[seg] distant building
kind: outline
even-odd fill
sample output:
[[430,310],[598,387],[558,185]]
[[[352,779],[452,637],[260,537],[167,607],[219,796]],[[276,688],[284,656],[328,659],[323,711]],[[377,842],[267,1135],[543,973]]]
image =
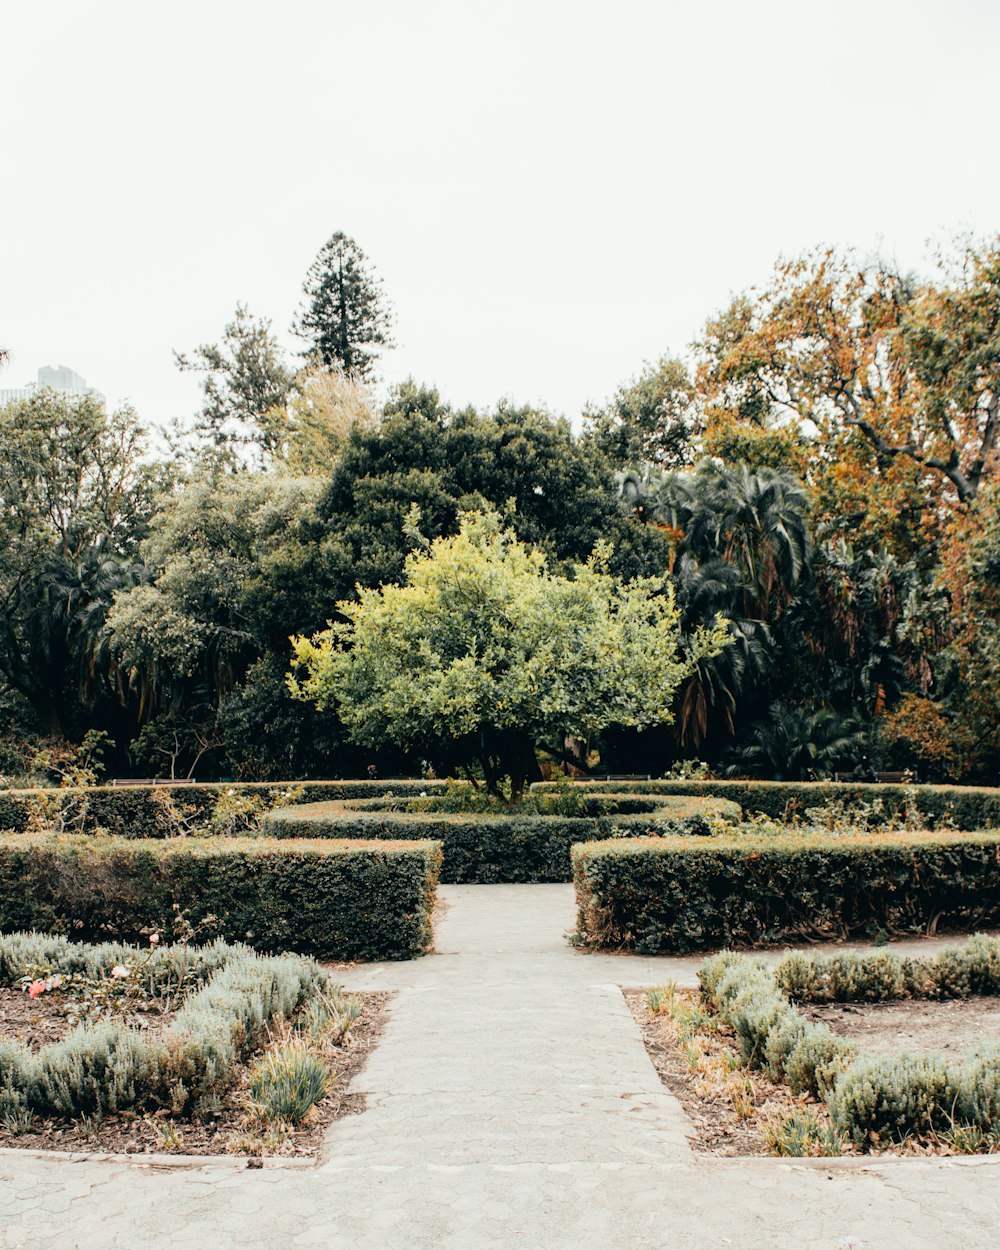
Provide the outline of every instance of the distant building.
[[0,406],[31,398],[39,389],[46,388],[53,389],[69,396],[78,396],[91,395],[102,403],[105,399],[104,395],[88,385],[83,377],[67,366],[44,366],[37,370],[37,382],[21,388],[0,388]]

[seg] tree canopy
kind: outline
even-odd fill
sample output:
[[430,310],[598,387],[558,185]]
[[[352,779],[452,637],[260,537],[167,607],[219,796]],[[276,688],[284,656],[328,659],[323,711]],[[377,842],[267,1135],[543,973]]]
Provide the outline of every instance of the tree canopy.
[[726,641],[722,624],[698,631],[686,655],[681,655],[678,614],[670,586],[661,579],[619,580],[604,570],[607,552],[601,549],[569,577],[552,571],[543,554],[520,541],[495,512],[462,514],[457,536],[437,539],[406,558],[403,584],[360,589],[358,598],[336,605],[343,620],[311,638],[294,639],[295,658],[303,676],[291,679],[294,693],[323,707],[335,707],[353,740],[375,747],[390,743],[480,768],[488,790],[496,793],[506,778],[516,799],[527,780],[538,778],[537,748],[564,759],[571,741],[587,743],[610,724],[641,728],[670,722],[674,692],[697,659],[720,650]]

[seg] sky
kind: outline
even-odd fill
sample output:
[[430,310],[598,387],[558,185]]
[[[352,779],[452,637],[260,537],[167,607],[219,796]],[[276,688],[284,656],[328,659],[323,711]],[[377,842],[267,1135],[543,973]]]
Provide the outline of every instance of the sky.
[[879,251],[907,269],[924,267],[930,241],[960,231],[1000,232],[1000,163],[996,159],[995,63],[1000,41],[1000,5],[993,0],[842,0],[826,4],[764,0],[503,0],[271,0],[175,0],[168,6],[124,0],[22,0],[5,8],[0,86],[0,344],[13,354],[0,386],[23,386],[43,364],[69,364],[115,403],[128,400],[152,424],[189,419],[198,406],[198,379],[177,372],[172,352],[218,339],[238,300],[269,319],[290,351],[302,349],[289,333],[307,267],[327,237],[343,229],[367,252],[395,308],[397,348],[382,357],[385,386],[412,375],[456,404],[534,403],[576,419],[586,403],[603,401],[646,360],[686,350],[706,319],[738,291],[765,280],[775,259],[823,243]]

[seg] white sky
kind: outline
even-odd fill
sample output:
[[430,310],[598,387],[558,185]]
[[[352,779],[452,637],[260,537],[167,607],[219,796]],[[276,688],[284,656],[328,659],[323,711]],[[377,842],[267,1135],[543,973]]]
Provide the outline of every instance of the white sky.
[[0,85],[0,342],[14,353],[0,385],[23,385],[41,364],[68,364],[114,400],[129,397],[148,421],[163,422],[197,408],[197,379],[176,372],[171,352],[217,338],[239,299],[272,320],[285,342],[306,268],[326,237],[339,228],[354,236],[378,269],[396,309],[399,349],[384,357],[384,376],[432,381],[455,403],[491,404],[504,394],[575,416],[587,399],[603,399],[648,358],[683,349],[732,292],[765,278],[776,256],[823,242],[881,248],[907,268],[921,266],[928,238],[963,227],[990,234],[1000,229],[996,72],[1000,43],[1000,5],[993,0],[842,0],[825,4],[772,0],[352,0],[181,0],[155,5],[128,0],[16,0],[4,7]]

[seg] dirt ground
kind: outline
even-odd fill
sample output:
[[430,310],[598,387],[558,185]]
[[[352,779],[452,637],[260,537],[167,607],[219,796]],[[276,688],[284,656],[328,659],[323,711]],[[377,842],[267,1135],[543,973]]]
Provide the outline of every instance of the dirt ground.
[[[65,1013],[65,997],[57,992],[45,993],[33,999],[21,989],[0,987],[0,1039],[20,1041],[35,1051],[48,1044],[62,1040],[75,1026]],[[162,1033],[173,1020],[173,1014],[153,1009],[129,1014],[123,1022],[142,1032],[145,1040],[152,1041]]]
[[957,1058],[983,1045],[1000,1043],[1000,997],[974,997],[969,999],[939,1000],[911,1000],[873,1004],[805,1004],[799,1008],[808,1019],[825,1024],[834,1032],[853,1041],[866,1052],[896,1055],[903,1052],[934,1052]]
[[[314,1107],[305,1121],[286,1132],[271,1132],[254,1117],[249,1099],[249,1070],[253,1055],[238,1070],[235,1083],[222,1100],[218,1110],[202,1121],[170,1117],[166,1112],[124,1114],[95,1124],[36,1118],[29,1130],[15,1134],[0,1124],[0,1146],[32,1149],[104,1152],[130,1154],[153,1153],[317,1156],[327,1128],[334,1120],[364,1110],[364,1094],[347,1092],[351,1081],[364,1066],[372,1049],[376,1046],[385,1023],[392,993],[363,993],[363,1012],[344,1040],[331,1054],[332,1077],[327,1095]],[[32,999],[18,989],[0,991],[0,1039],[18,1038],[35,1049],[65,1035],[70,1026],[59,1010],[55,994]],[[162,1015],[146,1024],[158,1033],[170,1020]]]

